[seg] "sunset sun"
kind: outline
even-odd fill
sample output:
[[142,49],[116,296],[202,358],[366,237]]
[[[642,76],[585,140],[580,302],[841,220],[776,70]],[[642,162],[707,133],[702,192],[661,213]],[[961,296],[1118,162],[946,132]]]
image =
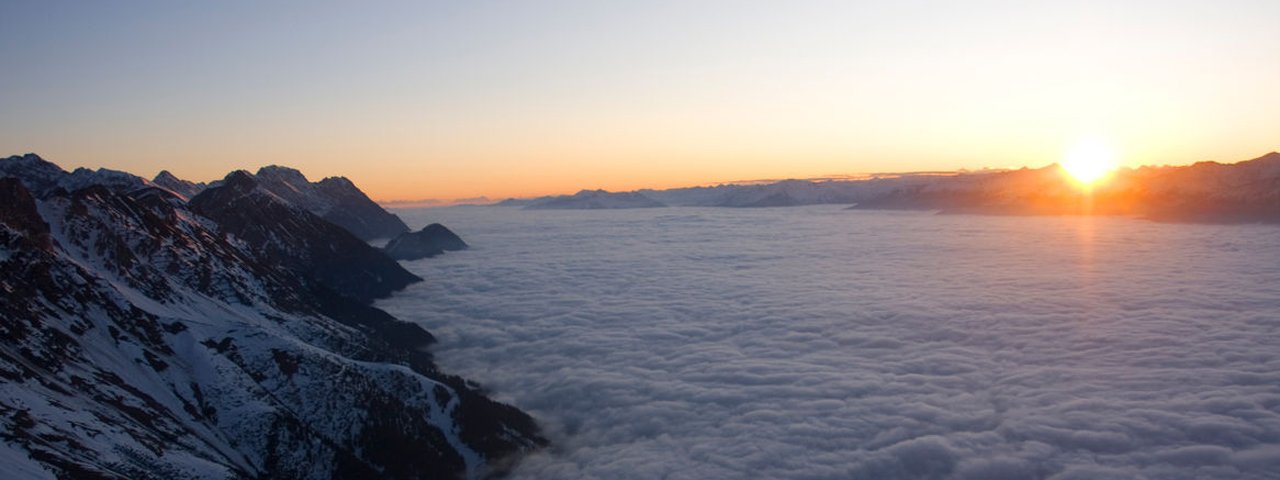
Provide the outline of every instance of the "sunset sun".
[[1067,151],[1062,162],[1063,169],[1074,179],[1083,185],[1092,185],[1114,170],[1116,166],[1116,156],[1114,150],[1104,142],[1094,139],[1086,139],[1078,142]]

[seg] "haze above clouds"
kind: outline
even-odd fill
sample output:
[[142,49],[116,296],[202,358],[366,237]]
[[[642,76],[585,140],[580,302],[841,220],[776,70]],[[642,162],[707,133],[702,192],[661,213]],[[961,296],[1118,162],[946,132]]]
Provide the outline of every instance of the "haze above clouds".
[[406,264],[429,281],[378,304],[400,318],[421,322],[441,339],[436,349],[441,366],[486,384],[500,397],[530,411],[548,428],[556,447],[524,461],[514,478],[850,478],[1061,479],[1138,478],[1274,478],[1280,464],[1280,308],[1273,286],[1280,285],[1280,250],[1271,227],[1168,225],[1114,218],[937,216],[920,213],[856,212],[821,206],[769,210],[677,209],[596,212],[528,211],[488,207],[400,211],[412,227],[439,220],[466,238],[473,250]]

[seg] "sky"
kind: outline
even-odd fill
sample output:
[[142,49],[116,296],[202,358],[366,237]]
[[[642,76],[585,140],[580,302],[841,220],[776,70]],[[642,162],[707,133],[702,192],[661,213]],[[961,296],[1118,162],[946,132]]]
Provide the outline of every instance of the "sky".
[[378,200],[542,195],[599,187],[611,190],[672,187],[751,179],[1047,165],[1084,138],[1105,141],[1124,165],[1183,164],[1204,160],[1235,162],[1280,149],[1280,2],[1156,0],[1047,2],[911,1],[804,1],[218,2],[2,2],[0,12],[0,155],[34,152],[66,168],[107,167],[150,177],[162,169],[196,181],[215,180],[231,170],[277,164],[297,167],[312,178],[345,175]]

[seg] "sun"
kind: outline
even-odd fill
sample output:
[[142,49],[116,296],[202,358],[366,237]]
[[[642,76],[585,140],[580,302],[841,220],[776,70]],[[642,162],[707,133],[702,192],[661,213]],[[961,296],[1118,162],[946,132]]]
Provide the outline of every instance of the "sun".
[[1106,143],[1096,139],[1088,139],[1077,142],[1066,153],[1061,166],[1068,174],[1078,182],[1085,185],[1091,185],[1099,181],[1116,168],[1116,154]]

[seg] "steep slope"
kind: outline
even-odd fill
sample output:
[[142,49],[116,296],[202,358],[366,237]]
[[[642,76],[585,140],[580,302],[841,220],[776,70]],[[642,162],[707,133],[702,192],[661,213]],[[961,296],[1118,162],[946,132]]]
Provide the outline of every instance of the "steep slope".
[[312,184],[299,170],[278,166],[268,166],[260,169],[254,177],[262,187],[281,198],[349,231],[357,237],[365,241],[381,238],[391,238],[410,229],[396,216],[388,212],[371,200],[345,177],[328,177]]
[[[331,285],[298,272],[310,271],[301,258],[275,259],[276,251],[256,248],[216,222],[188,210],[181,198],[156,187],[122,193],[98,184],[68,193],[54,187],[42,198],[24,185],[58,177],[36,162],[30,176],[0,160],[9,177],[0,179],[0,329],[0,420],[6,438],[0,449],[10,476],[36,478],[424,478],[479,477],[499,471],[520,453],[545,444],[532,420],[517,409],[491,401],[466,380],[439,372],[420,347],[431,340],[429,333],[333,291]],[[335,241],[313,216],[300,209],[267,207],[274,216],[240,217],[242,232],[280,235],[284,230],[249,224],[250,220],[271,221],[294,227],[290,241],[319,245]],[[217,200],[232,200],[231,189],[202,201],[213,212],[227,209]]]
[[247,172],[238,171],[230,174],[217,186],[207,189],[189,201],[192,211],[217,223],[221,231],[232,235],[244,242],[263,259],[308,278],[314,278],[322,285],[352,298],[366,302],[383,297],[421,279],[406,271],[393,260],[344,229],[292,204],[269,191]]

